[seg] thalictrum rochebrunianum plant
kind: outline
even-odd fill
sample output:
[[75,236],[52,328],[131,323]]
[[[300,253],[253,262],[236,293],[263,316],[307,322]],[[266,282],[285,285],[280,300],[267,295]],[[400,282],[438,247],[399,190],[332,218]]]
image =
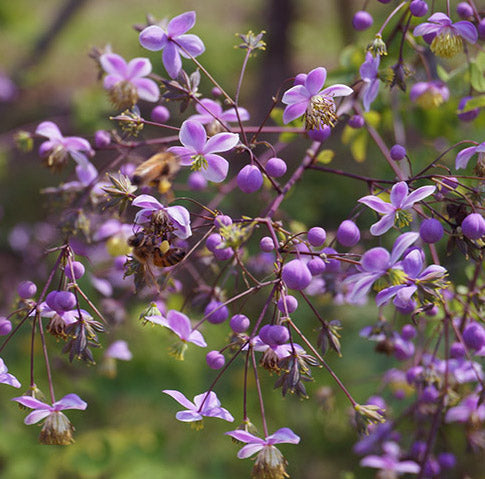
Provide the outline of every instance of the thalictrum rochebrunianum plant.
[[[87,403],[69,390],[57,401],[49,358],[62,353],[71,361],[98,362],[112,376],[117,360],[131,360],[130,344],[120,339],[99,350],[102,337],[113,331],[134,300],[144,308],[139,322],[168,330],[175,340],[169,353],[181,361],[189,348],[204,356],[215,377],[204,391],[174,391],[168,383],[159,387],[184,407],[174,417],[198,428],[213,418],[221,419],[221,431],[242,443],[238,458],[255,456],[253,478],[287,478],[287,463],[278,445],[306,443],[298,424],[288,424],[284,417],[268,425],[267,391],[261,386],[261,376],[272,374],[284,397],[289,393],[308,399],[314,368],[323,367],[353,411],[350,423],[356,430],[355,454],[362,456],[360,466],[378,469],[379,478],[410,474],[420,478],[450,477],[458,461],[445,434],[451,429],[462,431],[462,442],[480,455],[485,447],[485,394],[481,362],[485,352],[483,259],[485,242],[484,200],[485,137],[469,138],[465,126],[472,126],[485,102],[483,41],[485,22],[473,0],[453,6],[448,2],[405,1],[400,3],[381,0],[375,7],[386,20],[355,50],[360,61],[342,65],[337,82],[322,64],[283,80],[263,121],[255,126],[239,100],[248,61],[265,50],[263,33],[239,35],[244,63],[235,89],[222,85],[203,67],[204,42],[193,32],[197,13],[188,11],[164,22],[138,27],[140,45],[147,50],[161,52],[154,65],[146,58],[125,59],[109,47],[92,51],[104,87],[113,105],[112,131],[95,131],[93,141],[64,134],[61,128],[47,118],[32,132],[17,132],[19,147],[39,142],[39,157],[47,168],[73,170],[73,180],[48,189],[59,205],[57,242],[46,251],[54,258],[44,279],[19,283],[17,309],[1,319],[1,382],[22,391],[14,400],[33,410],[26,418],[26,425],[43,421],[40,442],[66,445],[73,441],[73,428],[63,409],[86,409]],[[375,322],[361,325],[361,340],[375,342],[375,352],[395,358],[380,383],[385,396],[400,404],[395,415],[382,396],[356,397],[329,365],[340,357],[346,324],[325,316],[321,303],[339,308],[362,307],[375,311]],[[305,177],[324,177],[340,176],[350,187],[358,183],[366,194],[353,197],[353,207],[337,226],[302,224],[282,210],[282,204]],[[29,330],[33,345],[39,342],[46,365],[48,392],[37,387],[39,367],[21,384],[6,365],[15,337]],[[328,166],[334,153],[325,147],[330,141],[343,143],[338,153],[362,161],[362,144],[375,147],[372,164],[382,163],[383,179]],[[413,120],[440,117],[440,110],[455,101],[455,128],[447,139],[445,127],[421,144]],[[244,369],[241,409],[227,411],[217,394],[219,386],[236,368]],[[374,20],[367,11],[358,11],[353,18],[353,28],[370,32]],[[77,281],[87,273],[92,287],[110,301],[91,299]],[[185,296],[183,307],[167,310],[167,299],[173,293]],[[214,345],[210,336],[217,327],[229,332],[226,343]],[[307,142],[301,156],[285,153],[294,141]],[[48,351],[46,335],[55,335],[57,351]],[[171,119],[166,104],[180,106],[178,117]],[[249,418],[247,405],[255,403],[260,415]],[[449,269],[450,258],[468,267]],[[198,89],[202,77],[211,90]],[[174,407],[165,395],[161,407]],[[218,349],[203,352],[209,342]],[[101,152],[108,162],[96,162]],[[140,113],[151,107],[150,116]]]

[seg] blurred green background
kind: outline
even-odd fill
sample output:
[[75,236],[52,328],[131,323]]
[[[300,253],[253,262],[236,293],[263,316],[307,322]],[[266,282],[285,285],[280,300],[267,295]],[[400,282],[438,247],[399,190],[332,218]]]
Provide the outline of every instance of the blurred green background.
[[[37,155],[19,153],[13,149],[13,133],[20,128],[31,131],[45,118],[57,122],[65,134],[85,134],[89,139],[97,128],[112,128],[108,118],[112,111],[88,53],[92,47],[109,45],[123,57],[150,56],[156,72],[163,72],[159,53],[149,53],[139,46],[133,23],[143,23],[148,12],[161,19],[193,9],[197,11],[197,23],[193,31],[203,39],[207,50],[199,60],[232,93],[244,53],[234,49],[236,33],[267,31],[268,50],[251,60],[240,101],[251,111],[253,118],[262,118],[272,96],[286,78],[322,65],[336,72],[334,80],[351,82],[363,57],[364,46],[371,40],[371,33],[355,34],[349,29],[353,12],[361,8],[361,1],[280,0],[212,1],[97,0],[72,2],[57,0],[0,2],[0,69],[14,78],[21,90],[15,102],[0,104],[0,203],[3,207],[1,241],[2,302],[5,314],[16,293],[11,286],[27,276],[29,266],[9,250],[8,233],[17,222],[37,222],[45,215],[39,189],[59,182],[48,171],[39,168]],[[37,445],[38,426],[25,427],[22,422],[26,413],[8,400],[16,393],[7,386],[0,387],[0,477],[10,479],[81,479],[204,478],[249,477],[252,461],[236,459],[238,447],[222,434],[234,427],[216,419],[208,422],[201,432],[174,420],[179,404],[161,393],[161,389],[181,389],[189,398],[205,390],[216,374],[206,369],[203,353],[195,347],[189,349],[184,362],[177,362],[166,353],[174,338],[160,328],[143,327],[137,320],[138,309],[129,312],[129,321],[115,334],[128,341],[134,360],[118,364],[118,374],[113,380],[99,374],[99,366],[86,368],[84,364],[69,364],[64,357],[52,357],[58,397],[76,391],[90,405],[85,412],[68,412],[76,430],[76,443],[68,448]],[[282,446],[292,477],[304,479],[371,478],[374,472],[357,468],[359,459],[350,452],[357,435],[349,424],[348,404],[324,370],[317,370],[306,401],[293,397],[281,398],[280,390],[272,390],[275,377],[262,373],[270,432],[287,425],[303,438],[299,446]],[[360,328],[375,321],[376,310],[371,306],[358,308],[342,307],[335,309],[322,302],[321,309],[326,319],[339,319],[343,324],[342,359],[330,352],[328,360],[359,402],[382,390],[379,375],[394,360],[373,354],[373,346],[357,337]],[[365,185],[341,178],[309,174],[284,205],[289,216],[308,226],[323,225],[331,231],[350,213],[357,198],[366,193]],[[417,128],[409,133],[411,143],[416,137],[416,168],[428,162],[427,150],[435,147],[436,131],[452,140],[456,134],[455,103],[450,102],[437,113],[416,110],[400,112]],[[377,158],[377,150],[369,144],[366,161],[358,164],[346,148],[338,144],[342,129],[340,125],[329,147],[336,150],[335,167],[374,176],[393,177]],[[224,405],[237,417],[241,407],[242,363],[238,363],[216,389]],[[2,354],[12,372],[27,384],[28,372],[29,336],[28,332]],[[220,348],[230,328],[208,328],[209,349]],[[290,165],[294,167],[309,142],[300,140],[285,153]],[[309,334],[315,326],[307,308],[302,307],[294,317]],[[329,386],[336,392],[327,411],[317,399],[321,386]],[[389,144],[395,142],[391,119],[383,115],[378,118]],[[73,12],[58,23],[63,27],[53,35],[52,24],[65,7]],[[251,416],[259,426],[255,402],[250,404]],[[209,84],[203,79],[201,91],[208,94]],[[52,351],[62,348],[49,338]],[[356,39],[356,50],[344,48]],[[224,206],[239,209],[237,200]],[[251,382],[250,397],[254,398],[255,386]],[[483,119],[477,122],[477,132],[483,125]]]

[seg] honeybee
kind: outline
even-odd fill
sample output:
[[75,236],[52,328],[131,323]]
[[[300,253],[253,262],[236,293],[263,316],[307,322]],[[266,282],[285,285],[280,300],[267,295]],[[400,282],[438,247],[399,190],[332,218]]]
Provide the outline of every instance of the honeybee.
[[129,238],[127,242],[133,249],[132,255],[141,263],[144,264],[152,263],[158,267],[168,267],[178,264],[185,256],[185,252],[180,248],[176,247],[172,248],[167,240],[164,240],[158,243],[156,237],[139,232]]
[[171,181],[180,169],[180,161],[177,155],[167,151],[163,151],[154,155],[137,167],[134,172],[132,182],[138,186],[150,186],[157,187],[161,194],[167,193],[171,187]]

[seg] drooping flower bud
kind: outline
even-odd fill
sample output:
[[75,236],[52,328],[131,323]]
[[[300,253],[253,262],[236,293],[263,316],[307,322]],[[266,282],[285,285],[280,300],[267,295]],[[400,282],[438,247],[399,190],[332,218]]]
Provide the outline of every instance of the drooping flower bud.
[[305,289],[310,283],[312,278],[310,271],[305,263],[302,260],[296,259],[291,261],[284,265],[282,272],[282,279],[290,289],[301,290]]
[[284,160],[280,158],[274,157],[269,159],[265,166],[266,171],[269,176],[273,177],[278,178],[284,175],[287,170],[287,166]]
[[313,227],[308,231],[307,236],[309,243],[313,246],[317,247],[321,246],[325,243],[326,237],[326,232],[323,228],[319,227]]
[[241,169],[237,176],[237,182],[238,186],[243,192],[248,193],[252,193],[258,191],[261,187],[263,183],[263,177],[258,167],[254,165],[247,165]]
[[359,11],[355,13],[355,14],[352,21],[352,24],[355,30],[362,31],[368,29],[373,23],[373,19],[371,15],[367,12],[365,11]]
[[214,350],[207,353],[206,358],[207,365],[212,369],[216,370],[220,369],[224,366],[225,362],[225,360],[224,355],[219,352],[219,351]]
[[27,299],[31,298],[35,295],[37,291],[37,287],[36,286],[33,282],[29,281],[24,281],[19,284],[17,291],[19,295],[22,299]]
[[350,220],[344,220],[340,225],[337,231],[337,241],[344,246],[349,247],[353,247],[359,242],[360,238],[360,230],[354,222]]
[[206,307],[204,311],[204,315],[209,322],[213,324],[219,324],[223,322],[228,318],[229,312],[227,306],[222,306],[222,303],[216,300],[211,300]]
[[232,316],[230,320],[230,326],[232,330],[236,333],[242,333],[246,331],[249,327],[250,325],[250,321],[248,317],[242,314],[237,314],[233,316]]

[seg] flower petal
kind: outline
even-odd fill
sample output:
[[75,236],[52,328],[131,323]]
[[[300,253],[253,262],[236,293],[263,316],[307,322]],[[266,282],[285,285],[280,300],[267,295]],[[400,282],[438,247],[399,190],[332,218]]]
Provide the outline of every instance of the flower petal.
[[303,85],[298,85],[291,88],[285,92],[282,99],[282,103],[289,105],[299,103],[303,103],[303,101],[307,105],[312,95],[308,91]]
[[377,212],[383,214],[389,214],[394,212],[395,208],[389,203],[384,201],[380,198],[373,195],[369,195],[359,199],[358,202],[362,203]]
[[418,286],[413,285],[404,287],[397,291],[396,296],[393,302],[395,305],[401,308],[405,308],[411,303],[413,294],[416,292]]
[[351,94],[353,93],[353,89],[345,85],[341,84],[336,84],[334,85],[329,87],[321,91],[320,94],[323,96],[335,97],[352,95]]
[[139,37],[139,41],[142,47],[151,51],[158,51],[164,48],[167,44],[167,37],[165,32],[158,26],[153,25],[146,28],[140,33]]
[[466,168],[469,161],[472,156],[476,153],[477,147],[470,147],[464,149],[460,151],[456,157],[455,164],[455,168],[458,169],[462,169]]
[[397,183],[392,187],[390,195],[391,204],[396,208],[401,208],[404,201],[408,194],[409,189],[407,183],[404,181],[402,181]]
[[370,229],[370,233],[375,236],[379,236],[383,234],[389,230],[394,224],[394,214],[387,214],[382,217],[378,222],[372,225]]
[[265,442],[264,440],[246,431],[242,430],[236,430],[232,431],[229,431],[224,434],[228,435],[241,442],[248,443],[264,444]]
[[430,34],[439,32],[441,28],[441,26],[431,23],[426,22],[424,23],[419,25],[414,29],[413,34],[415,36],[422,36]]
[[183,34],[189,30],[195,25],[196,17],[196,11],[190,11],[179,15],[175,17],[168,23],[167,28],[167,33],[172,37],[176,37]]
[[207,169],[200,171],[206,179],[215,183],[220,183],[227,177],[229,165],[228,161],[223,158],[222,156],[214,154],[206,154],[205,158],[207,162]]
[[190,215],[187,209],[182,206],[177,205],[175,206],[170,206],[165,209],[174,224],[176,228],[174,233],[177,237],[181,239],[185,239],[191,236],[192,232],[190,226]]
[[467,21],[460,21],[453,24],[453,29],[457,31],[461,37],[467,41],[472,44],[476,43],[478,39],[478,33],[476,28],[471,22]]
[[245,446],[238,451],[237,457],[241,459],[247,458],[258,452],[263,449],[264,445],[265,444],[258,444],[250,443]]
[[201,333],[197,330],[193,330],[190,334],[187,340],[192,343],[200,347],[207,347],[207,344]]
[[229,422],[233,422],[235,418],[231,415],[229,411],[224,408],[220,407],[216,407],[206,410],[203,411],[203,415],[207,417],[216,417],[225,420]]
[[71,393],[65,396],[58,401],[53,404],[53,406],[56,410],[71,409],[85,410],[87,407],[87,403],[84,401],[76,394]]
[[170,329],[182,339],[187,340],[191,332],[191,324],[189,318],[185,315],[175,310],[170,310],[167,315],[167,327]]
[[409,277],[413,279],[417,278],[419,274],[423,268],[423,255],[420,249],[415,249],[408,253],[403,260],[402,265],[404,271]]
[[309,72],[305,80],[305,87],[311,96],[316,95],[320,91],[324,84],[326,80],[327,76],[327,70],[323,67],[318,67]]
[[157,102],[160,96],[160,91],[158,86],[156,82],[150,79],[144,78],[137,78],[131,81],[136,86],[139,98],[143,100],[151,102]]
[[2,373],[4,374],[0,374],[0,383],[6,384],[16,388],[20,388],[21,384],[16,377],[9,373]]
[[298,444],[300,441],[300,437],[295,434],[291,429],[287,428],[281,428],[271,435],[266,438],[266,443],[271,444],[285,443]]
[[198,36],[191,34],[186,34],[188,35],[183,35],[176,39],[179,46],[178,49],[181,55],[185,57],[185,58],[196,57],[201,54],[205,51],[205,47],[202,41]]
[[192,147],[197,154],[202,154],[205,146],[206,142],[207,135],[203,125],[195,121],[189,120],[183,121],[179,135],[180,142],[186,147]]
[[103,87],[107,90],[108,90],[112,89],[115,85],[121,81],[123,81],[123,79],[120,75],[116,74],[109,74],[104,77],[103,82]]
[[133,200],[132,205],[141,208],[149,209],[154,210],[159,210],[164,209],[163,205],[156,199],[155,198],[151,196],[146,194],[142,194],[137,197]]
[[176,390],[163,390],[162,392],[170,396],[183,406],[189,409],[190,410],[195,410],[196,406],[190,401],[180,392]]
[[26,407],[33,409],[49,409],[51,406],[41,401],[30,396],[22,396],[20,397],[12,398],[12,400],[17,402],[21,404]]
[[237,114],[236,115],[236,110],[235,108],[231,108],[221,114],[221,120],[228,122],[234,122],[238,121],[238,114],[241,121],[246,121],[250,119],[250,115],[248,111],[244,108],[242,107],[238,107],[237,110]]
[[203,154],[228,151],[234,148],[238,144],[239,140],[239,135],[236,133],[219,133],[211,137],[207,142],[204,147],[202,152]]
[[186,411],[180,411],[176,413],[176,419],[183,422],[190,422],[199,421],[203,419],[203,416],[199,413],[195,411],[188,410]]
[[364,92],[362,95],[362,100],[365,112],[368,112],[372,103],[376,98],[378,94],[380,85],[379,80],[371,81],[364,90]]
[[25,418],[24,423],[27,425],[31,425],[36,423],[40,421],[48,416],[52,414],[50,410],[44,409],[38,409],[40,410],[35,410],[33,411]]
[[123,79],[127,79],[127,73],[128,71],[126,62],[120,55],[112,53],[108,53],[100,56],[99,60],[102,67],[104,71],[108,74],[116,75],[122,77]]
[[388,302],[397,294],[399,290],[407,286],[403,285],[396,285],[384,289],[379,292],[376,297],[376,303],[379,307]]
[[393,246],[391,254],[391,265],[394,265],[399,259],[406,249],[414,243],[419,237],[419,233],[412,232],[408,232],[401,235],[397,238]]
[[308,100],[304,101],[306,102],[292,104],[286,107],[283,114],[283,119],[284,125],[298,118],[304,114],[306,110],[308,104]]
[[128,63],[127,68],[127,79],[130,79],[144,77],[151,73],[152,69],[151,63],[149,59],[145,58],[138,57],[133,59]]
[[205,98],[201,100],[197,103],[195,107],[197,112],[203,115],[208,115],[212,117],[210,114],[211,112],[215,116],[220,116],[223,110],[221,105],[217,102],[213,100]]
[[171,147],[166,151],[172,152],[178,156],[180,160],[180,164],[183,166],[191,166],[193,162],[192,157],[197,154],[193,147],[189,146],[190,147],[180,147],[174,146],[176,147]]
[[418,202],[434,193],[437,187],[429,185],[430,186],[424,186],[417,189],[410,194],[406,199],[402,206],[403,209],[407,209],[412,207],[416,202]]
[[46,137],[51,140],[62,140],[63,136],[58,127],[55,123],[48,121],[40,123],[37,127],[35,131],[36,134]]
[[171,78],[176,78],[178,75],[182,67],[182,63],[179,52],[176,46],[172,42],[168,42],[163,51],[162,58],[163,63],[165,68],[167,72]]
[[195,396],[194,401],[195,407],[200,409],[202,405],[202,414],[207,409],[211,409],[216,407],[220,407],[221,404],[214,390],[209,392],[205,392]]

